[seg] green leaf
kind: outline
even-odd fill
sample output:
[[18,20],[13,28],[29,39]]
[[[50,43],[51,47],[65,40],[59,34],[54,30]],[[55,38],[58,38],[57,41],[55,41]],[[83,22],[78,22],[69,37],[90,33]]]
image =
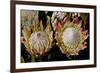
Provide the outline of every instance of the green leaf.
[[32,56],[31,62],[35,62],[35,58],[36,57]]

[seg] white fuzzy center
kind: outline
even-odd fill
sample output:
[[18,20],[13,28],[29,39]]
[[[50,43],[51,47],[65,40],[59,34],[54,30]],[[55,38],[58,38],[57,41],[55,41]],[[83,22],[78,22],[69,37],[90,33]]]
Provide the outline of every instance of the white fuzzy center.
[[44,53],[43,52],[48,46],[49,45],[48,38],[47,34],[44,32],[35,32],[34,34],[33,32],[30,38],[30,44],[31,48],[36,50],[40,53]]
[[68,28],[64,30],[63,34],[63,38],[62,36],[64,44],[67,46],[73,47],[72,48],[78,44],[79,36],[78,32],[74,29],[76,28],[71,27],[73,28]]

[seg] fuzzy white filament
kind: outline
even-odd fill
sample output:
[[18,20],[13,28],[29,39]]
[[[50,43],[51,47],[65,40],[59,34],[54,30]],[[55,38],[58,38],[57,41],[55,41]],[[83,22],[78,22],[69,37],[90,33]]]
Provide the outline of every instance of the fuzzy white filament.
[[74,28],[68,28],[64,30],[66,31],[63,32],[63,36],[62,37],[65,45],[70,46],[71,48],[75,48],[73,46],[77,45],[78,43],[77,42],[79,39],[78,31],[77,33]]
[[49,43],[48,39],[49,39],[46,33],[44,32],[39,31],[39,32],[32,33],[30,39],[30,43],[31,49],[36,50],[38,53],[43,54],[43,52],[47,52],[48,50],[47,49],[49,45]]

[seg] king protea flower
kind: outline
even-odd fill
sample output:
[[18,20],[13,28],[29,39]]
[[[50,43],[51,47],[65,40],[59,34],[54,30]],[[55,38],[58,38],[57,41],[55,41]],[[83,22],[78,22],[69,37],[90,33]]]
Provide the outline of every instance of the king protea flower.
[[88,30],[83,30],[82,26],[81,28],[82,22],[81,21],[77,23],[76,23],[72,21],[72,23],[69,19],[69,21],[67,21],[62,25],[63,24],[59,22],[59,25],[57,24],[56,28],[61,29],[59,30],[60,31],[56,30],[55,38],[57,41],[57,45],[58,45],[60,49],[63,54],[66,54],[67,57],[74,55],[79,55],[79,53],[80,51],[85,49],[87,47],[86,43],[87,45],[86,39],[87,39],[89,35],[88,34]]
[[46,32],[42,31],[37,31],[39,32],[33,32],[30,37],[29,42],[32,54],[34,54],[38,56],[39,55],[43,55],[50,50],[51,46],[51,41],[48,34]]
[[50,50],[52,41],[52,33],[50,23],[50,18],[51,17],[47,16],[47,21],[48,19],[47,24],[47,26],[44,30],[42,23],[42,21],[39,22],[37,18],[38,17],[34,18],[34,19],[32,23],[33,23],[33,28],[32,26],[30,27],[25,25],[22,30],[23,36],[21,41],[25,46],[27,49],[26,50],[32,55],[36,57],[44,55]]

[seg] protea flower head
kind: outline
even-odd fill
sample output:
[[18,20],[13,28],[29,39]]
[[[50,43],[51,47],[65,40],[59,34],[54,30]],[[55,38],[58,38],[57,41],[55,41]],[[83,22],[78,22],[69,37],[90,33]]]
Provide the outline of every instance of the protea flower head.
[[31,49],[31,53],[36,56],[40,56],[44,55],[48,52],[49,52],[50,49],[52,45],[52,39],[53,41],[51,27],[50,26],[49,17],[46,18],[48,18],[47,25],[46,29],[44,30],[43,31],[42,20],[40,23],[40,28],[36,26],[38,25],[34,25],[34,31],[31,35],[29,39],[30,49]]
[[23,27],[22,32],[23,36],[21,41],[25,46],[27,49],[26,50],[32,55],[36,57],[44,55],[50,50],[52,41],[52,33],[50,25],[50,18],[51,17],[47,16],[47,27],[45,29],[43,28],[42,21],[38,22],[40,21],[36,18],[38,18],[36,14],[34,17],[33,15],[34,19],[32,21],[32,26],[31,27],[26,25]]
[[[53,12],[51,19],[52,27],[53,25],[54,30],[60,30],[58,28],[62,27],[61,26],[60,27],[59,22],[62,24],[65,22],[67,13],[63,12],[58,12],[60,11],[56,12]],[[57,28],[57,26],[58,26],[58,27]]]
[[29,42],[32,54],[34,54],[38,56],[39,55],[43,55],[50,50],[51,46],[51,41],[48,34],[47,33],[42,31],[37,31],[39,32],[33,32],[30,37]]
[[57,41],[57,45],[58,45],[60,49],[63,54],[66,54],[67,57],[74,55],[79,55],[79,52],[87,47],[86,44],[87,44],[86,39],[87,39],[89,35],[88,36],[88,31],[87,30],[83,30],[82,26],[81,28],[82,22],[80,21],[74,22],[73,20],[71,23],[70,19],[68,22],[68,20],[63,24],[58,21],[59,23],[59,25],[57,24],[56,28],[60,25],[61,27],[57,29],[61,29],[58,31],[59,30],[55,30],[56,32],[55,37]]

